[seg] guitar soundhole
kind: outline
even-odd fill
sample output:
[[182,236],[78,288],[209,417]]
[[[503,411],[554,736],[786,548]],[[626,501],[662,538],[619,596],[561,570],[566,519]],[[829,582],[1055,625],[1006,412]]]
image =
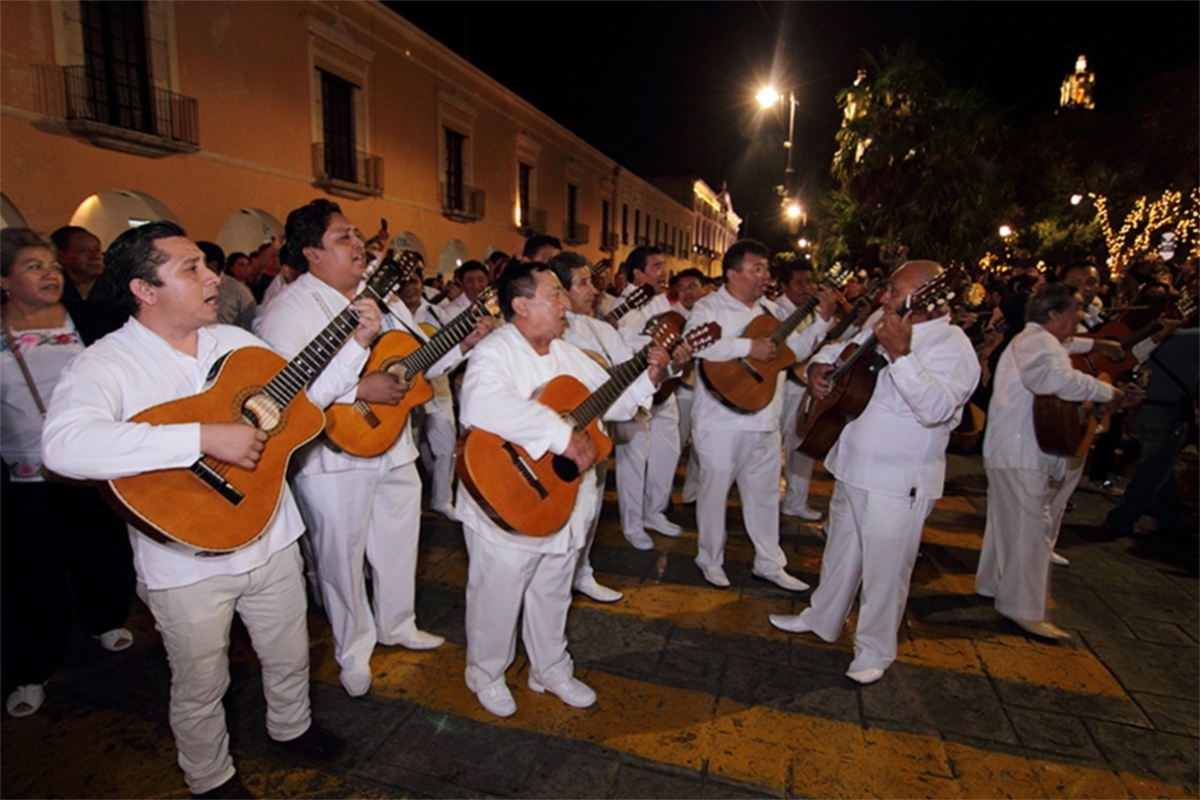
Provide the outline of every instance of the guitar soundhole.
[[246,423],[262,430],[270,435],[274,435],[286,427],[287,412],[285,408],[281,408],[273,399],[261,391],[261,387],[247,387],[234,398],[234,416]]
[[579,477],[579,472],[577,466],[573,460],[561,455],[554,455],[552,462],[552,466],[556,475],[564,482],[571,482],[575,480]]

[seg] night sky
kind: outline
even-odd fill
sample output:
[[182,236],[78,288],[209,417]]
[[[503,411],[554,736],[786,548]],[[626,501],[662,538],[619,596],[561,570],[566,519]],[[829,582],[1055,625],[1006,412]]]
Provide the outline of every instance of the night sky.
[[[606,154],[643,177],[697,174],[715,188],[728,181],[736,211],[747,219],[743,234],[764,235],[765,219],[778,209],[771,187],[782,182],[785,163],[786,103],[776,112],[760,112],[752,97],[768,77],[795,90],[798,99],[795,166],[802,195],[811,201],[828,168],[841,115],[834,98],[864,64],[862,55],[912,39],[952,86],[980,88],[1015,126],[1057,106],[1059,86],[1083,52],[1096,76],[1097,106],[1114,110],[1128,106],[1140,85],[1170,69],[1198,66],[1200,2],[1154,2],[860,2],[418,2],[399,0],[385,4]],[[1197,126],[1198,109],[1180,109],[1181,124]]]

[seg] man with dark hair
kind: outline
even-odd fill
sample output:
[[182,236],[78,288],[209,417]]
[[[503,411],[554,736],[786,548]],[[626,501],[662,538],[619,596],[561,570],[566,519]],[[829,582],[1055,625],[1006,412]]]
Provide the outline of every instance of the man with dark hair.
[[498,280],[504,269],[510,260],[510,256],[500,250],[495,250],[486,257],[486,263],[490,273],[491,282],[494,283]]
[[490,284],[488,268],[481,262],[476,260],[467,260],[454,271],[454,279],[464,291],[452,300],[444,301],[440,307],[447,319],[451,319],[475,303],[480,295]]
[[524,244],[522,252],[522,260],[527,262],[548,263],[549,259],[561,252],[562,248],[561,242],[558,238],[547,235],[538,235],[528,238]]
[[[705,276],[697,268],[688,268],[672,277],[676,287],[677,301],[671,309],[689,320],[696,303],[705,295],[704,286]],[[692,360],[685,366],[683,378],[675,393],[679,414],[679,438],[681,450],[690,441],[692,426],[692,411],[695,394],[695,364]],[[682,502],[686,504],[694,503],[699,482],[699,462],[694,445],[689,450],[685,479],[681,490]]]
[[[593,469],[597,450],[586,433],[576,430],[559,412],[532,399],[536,390],[560,375],[571,375],[594,391],[609,379],[609,374],[587,355],[561,338],[567,324],[567,297],[553,271],[545,265],[529,262],[509,266],[498,283],[500,304],[508,323],[486,338],[474,352],[462,386],[461,420],[464,427],[487,431],[523,448],[534,460],[553,452],[573,461],[581,476],[571,519],[558,531],[544,537],[529,537],[503,530],[467,491],[461,491],[457,502],[469,558],[465,627],[467,643],[466,682],[486,711],[505,718],[517,710],[504,676],[514,657],[519,621],[529,662],[528,685],[535,693],[549,691],[571,706],[583,708],[595,703],[595,692],[575,677],[565,631],[575,569],[599,496]],[[652,395],[669,359],[657,346],[650,351],[650,367],[610,407],[604,419],[626,418]]]
[[[636,549],[651,550],[654,546],[647,529],[669,537],[678,537],[683,529],[666,517],[674,477],[680,454],[678,402],[673,394],[667,400],[652,407],[649,419],[635,419],[614,425],[614,441],[616,445],[616,482],[623,535]],[[622,317],[617,329],[634,353],[650,341],[642,331],[650,319],[672,309],[666,294],[667,279],[665,255],[656,247],[638,247],[628,255],[624,268],[630,282],[622,298],[627,298],[638,288],[648,284],[655,294],[648,303]],[[683,344],[676,355],[683,359],[690,358],[690,348]],[[614,307],[619,308],[623,303],[618,301]]]
[[1047,284],[1032,295],[1026,309],[1026,325],[1001,356],[993,384],[983,454],[988,476],[988,503],[987,522],[976,577],[976,593],[995,599],[996,610],[1033,635],[1054,640],[1069,639],[1070,635],[1047,620],[1050,562],[1062,515],[1056,504],[1064,504],[1062,485],[1080,473],[1069,458],[1048,453],[1039,448],[1034,426],[1034,396],[1053,395],[1069,401],[1088,401],[1128,405],[1140,399],[1141,393],[1136,387],[1123,391],[1073,368],[1066,343],[1084,317],[1083,298],[1072,283]]
[[[781,416],[784,376],[779,373],[771,402],[759,412],[745,413],[729,409],[707,391],[696,391],[693,409],[693,445],[697,450],[700,480],[696,512],[699,536],[696,563],[708,583],[721,588],[731,585],[723,568],[726,537],[726,501],[734,482],[738,485],[745,527],[756,552],[752,574],[789,591],[806,591],[809,585],[784,571],[788,561],[779,543]],[[769,271],[770,252],[759,242],[743,239],[730,247],[722,261],[726,286],[696,303],[687,327],[691,329],[713,320],[720,325],[723,336],[702,355],[706,360],[725,361],[749,356],[763,361],[774,357],[778,346],[768,337],[749,339],[741,336],[751,322],[765,312],[781,320],[785,316],[778,306],[764,297]],[[829,290],[823,290],[819,319],[789,335],[786,343],[799,360],[807,358],[828,328],[835,300]]]
[[[78,479],[108,480],[157,470],[189,467],[203,455],[246,469],[255,469],[268,438],[266,432],[242,423],[137,425],[126,421],[146,408],[200,392],[218,361],[234,348],[263,346],[262,342],[238,328],[216,324],[218,276],[206,267],[203,254],[176,224],[155,222],[124,232],[109,249],[107,264],[120,300],[133,314],[123,327],[85,350],[66,368],[51,401],[43,439],[44,463],[55,472]],[[311,720],[306,604],[297,540],[305,528],[287,486],[266,532],[240,550],[198,558],[194,552],[159,542],[129,527],[140,595],[155,617],[171,669],[170,722],[188,787],[195,796],[248,797],[232,762],[221,699],[229,685],[229,629],[235,610],[245,623],[261,665],[269,736],[288,750],[311,759],[336,761],[346,744]],[[360,348],[378,331],[379,312],[364,307],[354,336]]]
[[209,269],[220,276],[221,281],[218,290],[218,323],[235,325],[249,331],[257,310],[257,305],[251,292],[242,282],[225,273],[223,267],[226,262],[223,250],[213,242],[201,241],[196,243],[205,255],[205,260]]
[[[322,438],[297,451],[293,484],[313,544],[325,607],[331,624],[341,683],[351,697],[368,693],[372,680],[370,658],[377,643],[419,650],[440,647],[444,638],[418,629],[415,617],[415,581],[421,506],[421,482],[415,463],[418,453],[408,424],[397,440],[381,457],[361,458],[344,453]],[[291,212],[286,223],[286,260],[303,274],[265,309],[259,329],[261,336],[286,358],[293,358],[359,293],[367,266],[364,241],[336,204],[321,198]],[[410,387],[391,372],[377,371],[358,377],[369,353],[349,342],[338,355],[356,364],[353,380],[336,382],[320,377],[307,389],[310,397],[319,406],[360,401],[397,405]],[[424,373],[432,379],[451,370],[490,328],[490,320],[481,320],[472,334]],[[398,300],[389,304],[383,328],[405,330],[425,341],[408,308]],[[364,559],[372,569],[372,599],[367,598]],[[354,305],[366,305],[379,313],[372,301],[360,300]]]
[[104,255],[100,239],[85,228],[78,226],[68,225],[59,228],[52,233],[50,238],[55,248],[57,257],[64,270],[64,281],[63,300],[87,300],[105,267]]

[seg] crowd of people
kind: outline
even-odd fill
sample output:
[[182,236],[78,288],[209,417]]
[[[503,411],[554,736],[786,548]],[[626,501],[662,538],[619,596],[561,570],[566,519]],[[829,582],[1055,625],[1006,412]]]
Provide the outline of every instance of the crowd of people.
[[[3,665],[10,715],[36,713],[75,622],[104,648],[120,651],[134,642],[124,625],[133,591],[151,610],[171,667],[170,721],[187,786],[194,796],[248,796],[232,763],[221,700],[229,684],[229,628],[239,614],[262,666],[268,733],[279,747],[304,759],[336,761],[346,744],[313,720],[309,696],[308,597],[317,601],[330,621],[342,688],[354,698],[370,692],[375,647],[438,648],[444,639],[417,626],[415,598],[422,507],[461,524],[468,555],[465,682],[486,711],[505,718],[518,710],[506,679],[520,638],[529,659],[528,687],[581,709],[596,702],[596,692],[576,677],[565,627],[574,592],[611,604],[623,594],[599,581],[589,559],[607,478],[607,446],[576,413],[539,400],[540,390],[568,376],[597,406],[613,445],[620,527],[630,547],[646,551],[684,531],[669,515],[680,469],[682,503],[695,503],[698,575],[725,589],[726,507],[735,483],[754,556],[751,574],[787,592],[811,589],[790,572],[780,541],[781,516],[821,524],[825,544],[818,584],[802,614],[770,616],[776,629],[837,640],[857,600],[859,611],[847,678],[865,685],[880,680],[893,662],[924,522],[944,489],[948,446],[981,447],[990,488],[976,590],[1019,627],[1046,640],[1070,637],[1048,618],[1049,578],[1057,535],[1086,458],[1042,449],[1035,423],[1035,396],[1096,405],[1118,418],[1096,441],[1088,487],[1117,495],[1121,472],[1133,470],[1133,482],[1104,524],[1124,535],[1153,507],[1162,533],[1176,535],[1180,517],[1173,476],[1180,453],[1194,432],[1197,389],[1196,268],[1146,260],[1107,284],[1095,264],[1027,265],[962,281],[934,261],[912,260],[834,280],[803,258],[777,258],[760,242],[740,240],[724,254],[717,278],[689,268],[669,276],[664,252],[639,246],[614,270],[541,235],[527,239],[521,253],[464,262],[449,279],[425,275],[422,259],[383,229],[368,239],[332,201],[321,199],[291,211],[281,240],[229,255],[166,221],[124,231],[103,253],[98,238],[80,227],[62,227],[47,240],[24,228],[0,231],[2,305]],[[197,468],[199,502],[227,503],[236,475],[276,470],[269,522],[234,548],[178,541],[118,493],[127,526],[104,502],[95,483]],[[286,402],[255,384],[239,395],[240,415],[144,422],[138,415],[224,381],[229,354],[248,347],[277,353],[266,382],[285,364],[300,371],[302,392]],[[566,504],[561,525],[544,536],[524,534],[482,487],[486,480]],[[286,445],[282,429],[304,408],[375,427],[398,418],[397,434],[369,452],[333,429]],[[871,380],[826,453],[803,447],[820,415],[842,413],[853,375]],[[509,472],[483,472],[454,458],[460,435],[495,436]],[[836,478],[827,516],[808,503],[817,460]],[[1101,361],[1140,366],[1138,381]],[[389,269],[397,279],[376,293],[376,276]],[[396,340],[403,353],[377,359]],[[660,336],[669,317],[681,330]]]

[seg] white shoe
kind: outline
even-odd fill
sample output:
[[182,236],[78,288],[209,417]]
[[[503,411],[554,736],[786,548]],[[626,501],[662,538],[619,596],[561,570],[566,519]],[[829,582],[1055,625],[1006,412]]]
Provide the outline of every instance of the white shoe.
[[454,507],[450,504],[445,504],[443,505],[431,506],[430,510],[441,515],[447,519],[455,522],[459,521]]
[[706,581],[719,588],[728,588],[731,584],[723,568],[719,566],[701,566],[700,568]]
[[772,626],[778,629],[792,633],[811,633],[812,629],[805,623],[801,621],[801,615],[790,615],[770,614],[769,621]]
[[10,715],[14,717],[23,717],[31,715],[38,711],[44,702],[45,698],[44,686],[39,683],[18,686],[7,698],[6,707]]
[[785,507],[781,509],[781,513],[785,515],[795,517],[807,521],[817,521],[823,518],[823,514],[810,508],[806,505],[794,508],[792,507]]
[[364,696],[369,692],[372,681],[372,676],[370,672],[362,673],[349,673],[343,670],[339,677],[342,686],[350,697],[360,697]]
[[584,578],[577,579],[573,585],[574,590],[597,602],[610,603],[620,600],[623,596],[621,592],[600,584],[590,575]]
[[772,574],[765,574],[755,570],[751,573],[756,577],[763,580],[768,581],[788,591],[801,592],[809,590],[811,588],[809,584],[792,576],[781,569],[777,572]]
[[103,648],[111,652],[119,652],[129,648],[134,642],[133,634],[129,630],[122,627],[110,630],[102,634],[92,637],[98,641]]
[[417,629],[412,634],[389,641],[380,640],[381,644],[388,646],[401,646],[407,649],[416,651],[431,650],[440,647],[445,641],[444,637]]
[[572,677],[561,683],[553,686],[545,686],[531,676],[528,680],[528,685],[531,690],[537,693],[543,693],[547,691],[557,696],[567,705],[578,708],[587,708],[594,704],[597,698],[596,693],[584,683]]
[[1065,641],[1072,638],[1070,633],[1047,621],[1032,621],[1009,617],[1010,620],[1027,632],[1035,636],[1055,641]]
[[683,531],[683,528],[667,519],[662,513],[649,516],[645,520],[645,527],[666,536],[674,538],[680,536]]
[[634,548],[640,550],[647,551],[655,549],[653,541],[644,530],[636,530],[631,532],[625,532],[625,537]]
[[498,717],[508,717],[516,712],[516,704],[509,689],[505,683],[501,682],[486,689],[476,692],[477,698],[484,709]]
[[1051,564],[1059,566],[1069,566],[1070,562],[1067,558],[1061,555],[1056,551],[1052,551],[1050,558]]
[[846,677],[862,685],[868,685],[877,682],[883,677],[885,670],[878,668],[869,668],[867,669],[847,671]]

